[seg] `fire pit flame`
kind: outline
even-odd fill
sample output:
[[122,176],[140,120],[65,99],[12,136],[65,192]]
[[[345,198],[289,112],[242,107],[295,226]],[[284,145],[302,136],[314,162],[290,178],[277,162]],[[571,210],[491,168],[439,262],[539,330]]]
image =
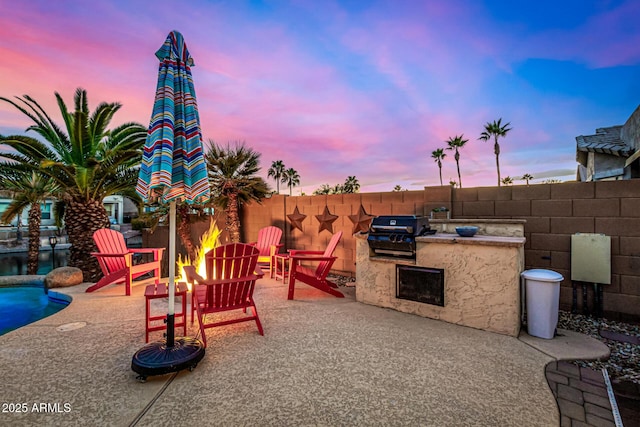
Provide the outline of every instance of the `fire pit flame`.
[[[191,261],[189,256],[187,256],[183,259],[179,254],[177,262],[177,271],[180,272],[180,277],[178,280],[186,280],[186,275],[183,268],[188,265],[194,265],[199,275],[206,278],[205,254],[219,245],[219,239],[221,232],[214,221],[212,221],[208,230],[201,237],[199,246],[196,250],[195,260]],[[191,285],[189,282],[189,289]]]

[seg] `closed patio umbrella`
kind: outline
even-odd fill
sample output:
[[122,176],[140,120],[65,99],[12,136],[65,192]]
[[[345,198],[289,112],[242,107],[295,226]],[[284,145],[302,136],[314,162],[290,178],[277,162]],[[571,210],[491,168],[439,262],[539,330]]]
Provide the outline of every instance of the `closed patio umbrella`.
[[133,357],[132,369],[144,379],[148,375],[157,375],[193,367],[204,355],[204,347],[200,341],[192,338],[174,338],[174,314],[176,251],[176,200],[182,200],[191,203],[207,201],[210,195],[195,91],[190,67],[194,65],[181,32],[172,31],[156,54],[160,61],[156,94],[136,190],[145,202],[156,200],[169,203],[169,305],[167,319],[167,341],[151,343],[139,350]]

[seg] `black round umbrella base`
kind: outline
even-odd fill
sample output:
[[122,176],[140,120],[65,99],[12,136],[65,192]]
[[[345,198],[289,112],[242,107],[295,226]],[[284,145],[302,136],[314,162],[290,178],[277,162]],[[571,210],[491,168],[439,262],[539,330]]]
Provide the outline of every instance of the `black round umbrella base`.
[[192,370],[204,356],[205,352],[204,344],[195,338],[186,337],[182,338],[176,338],[172,347],[168,347],[165,340],[147,344],[134,354],[131,365],[131,369],[140,375],[139,378],[145,380],[147,376],[161,375],[187,369]]

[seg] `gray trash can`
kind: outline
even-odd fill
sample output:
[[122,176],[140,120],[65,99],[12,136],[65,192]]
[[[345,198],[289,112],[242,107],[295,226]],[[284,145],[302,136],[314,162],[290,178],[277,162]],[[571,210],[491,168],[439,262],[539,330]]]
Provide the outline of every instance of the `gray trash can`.
[[553,339],[558,321],[559,299],[560,284],[563,279],[562,275],[554,271],[541,269],[525,270],[521,275],[523,279],[526,292],[527,329],[529,335],[546,339]]

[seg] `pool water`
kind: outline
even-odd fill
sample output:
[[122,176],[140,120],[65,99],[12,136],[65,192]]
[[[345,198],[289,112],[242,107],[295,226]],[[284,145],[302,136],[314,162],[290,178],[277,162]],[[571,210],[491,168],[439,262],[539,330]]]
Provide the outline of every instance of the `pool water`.
[[[27,252],[16,252],[12,253],[0,253],[0,276],[27,275],[27,262],[28,256]],[[46,275],[54,268],[66,266],[69,253],[68,249],[55,250],[52,257],[52,251],[47,251],[41,250],[39,253],[38,268],[37,275]]]
[[70,302],[56,292],[45,293],[44,287],[40,286],[19,286],[17,287],[0,287],[0,335],[1,335],[51,315],[65,308]]

